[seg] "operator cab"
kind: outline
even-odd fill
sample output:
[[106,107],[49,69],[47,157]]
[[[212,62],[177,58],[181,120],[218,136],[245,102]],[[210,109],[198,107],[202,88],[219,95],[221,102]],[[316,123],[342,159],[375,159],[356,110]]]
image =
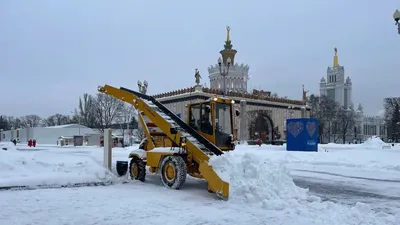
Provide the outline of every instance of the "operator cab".
[[233,107],[234,101],[232,100],[217,98],[213,98],[207,101],[188,105],[188,124],[200,134],[206,138],[213,143],[222,150],[233,150],[235,147],[233,133]]

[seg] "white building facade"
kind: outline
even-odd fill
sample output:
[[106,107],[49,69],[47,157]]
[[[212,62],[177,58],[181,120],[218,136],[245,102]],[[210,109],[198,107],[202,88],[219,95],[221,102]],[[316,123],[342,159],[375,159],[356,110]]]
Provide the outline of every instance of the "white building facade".
[[[249,77],[248,78],[249,66],[247,65],[237,63],[231,66],[230,66],[228,75],[225,78],[226,92],[233,92],[246,93],[248,85],[247,84]],[[208,68],[210,83],[210,89],[217,89],[222,90],[224,83],[224,78],[225,77],[221,76],[219,65],[215,64],[216,65],[212,65]],[[227,70],[226,64],[221,66]]]
[[383,117],[378,115],[376,116],[368,115],[364,114],[361,104],[359,104],[358,108],[356,111],[356,124],[358,132],[359,140],[364,141],[373,136],[378,136],[383,140],[387,141],[387,128],[385,124],[384,119]]
[[2,131],[0,135],[2,136],[1,140],[4,142],[9,142],[15,139],[20,143],[24,144],[30,139],[35,139],[37,142],[37,144],[49,144],[54,145],[58,144],[57,140],[61,137],[83,136],[96,134],[100,133],[98,131],[79,124],[68,124],[64,125],[45,127],[34,127],[20,128],[4,131]]

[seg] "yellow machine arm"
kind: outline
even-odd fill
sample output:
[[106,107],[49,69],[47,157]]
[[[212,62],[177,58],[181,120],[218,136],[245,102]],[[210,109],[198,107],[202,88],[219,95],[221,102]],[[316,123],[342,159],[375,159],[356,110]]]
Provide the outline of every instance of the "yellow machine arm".
[[[227,199],[229,195],[229,184],[221,179],[208,163],[211,155],[222,155],[223,153],[218,147],[199,134],[159,102],[152,97],[124,88],[117,88],[107,85],[98,88],[98,91],[114,97],[133,105],[139,112],[139,118],[145,126],[141,113],[145,116],[173,141],[179,146],[182,146],[186,151],[188,162],[187,164],[197,163],[200,174],[195,175],[196,171],[190,171],[191,175],[201,177],[207,180],[210,190],[214,192],[223,199]],[[150,134],[146,132],[146,136],[149,138]]]
[[145,122],[141,112],[140,110],[138,114],[139,122],[140,122],[142,126],[146,137],[148,142],[147,149],[147,150],[151,150],[155,148],[155,145],[153,140],[146,123]]

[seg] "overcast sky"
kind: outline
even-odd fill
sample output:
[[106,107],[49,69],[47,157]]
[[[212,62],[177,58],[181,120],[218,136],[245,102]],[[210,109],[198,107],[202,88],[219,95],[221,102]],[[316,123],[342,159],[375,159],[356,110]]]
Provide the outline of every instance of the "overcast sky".
[[333,48],[337,45],[340,64],[345,67],[346,76],[350,76],[353,82],[353,101],[363,103],[365,112],[375,115],[382,107],[382,99],[387,96],[399,96],[400,76],[400,39],[392,17],[394,10],[400,7],[400,2],[393,0],[380,1],[342,0],[331,1],[323,0],[276,0],[233,1],[224,0],[180,1],[122,0],[118,1],[88,0],[57,1],[53,0],[27,1],[1,0],[0,8],[0,114],[19,116],[30,114],[45,116],[57,113],[69,114],[78,105],[78,97],[85,93],[96,93],[98,84],[108,84],[136,89],[138,80],[148,79],[149,85],[149,95],[194,86],[194,69],[198,67],[205,83],[209,84],[207,67],[217,61],[226,36],[226,25],[231,26],[231,37],[234,48],[239,50],[234,61],[250,65],[250,88],[261,88],[294,99],[301,99],[303,83],[311,93],[319,94],[319,80],[326,75],[326,69],[333,64]]

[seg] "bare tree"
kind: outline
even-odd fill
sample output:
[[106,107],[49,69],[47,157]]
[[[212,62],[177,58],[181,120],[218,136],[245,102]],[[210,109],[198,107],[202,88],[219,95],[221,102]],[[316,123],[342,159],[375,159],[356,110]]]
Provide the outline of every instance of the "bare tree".
[[120,114],[124,106],[124,102],[111,96],[100,93],[97,94],[97,95],[95,107],[95,112],[97,127],[101,132],[105,131],[103,130],[110,127],[112,123],[116,121],[116,120]]
[[345,144],[346,142],[346,137],[347,137],[353,134],[354,129],[355,125],[355,112],[353,108],[345,109],[344,107],[340,107],[337,113],[335,121],[337,125],[337,134],[340,135],[341,140],[342,138],[342,143]]
[[42,119],[37,115],[28,115],[24,117],[23,116],[22,125],[25,126],[36,127],[40,125]]
[[[10,128],[10,123],[9,125],[8,118],[6,116],[0,115],[0,131],[1,129],[4,130],[9,130]],[[1,136],[0,138],[1,140]]]
[[332,133],[333,133],[335,127],[334,122],[335,118],[338,108],[338,104],[333,100],[324,95],[321,96],[312,95],[306,100],[311,107],[311,117],[318,119],[319,123],[319,133],[321,144],[325,139],[327,142],[331,142],[331,137],[333,137]]
[[86,93],[83,95],[83,99],[79,97],[79,111],[75,109],[75,115],[74,115],[72,120],[88,127],[92,128],[96,128],[97,124],[98,126],[97,119],[97,103],[96,98]]
[[65,115],[59,114],[58,113],[56,114],[51,116],[46,119],[43,120],[44,125],[47,126],[52,126],[63,125],[71,123],[71,121],[70,117]]
[[393,142],[397,142],[400,138],[400,98],[385,98],[384,101],[384,109],[385,111],[384,116],[384,120],[387,127],[387,133],[388,139],[389,139]]
[[[120,126],[121,132],[125,139],[125,130],[129,130],[133,128],[134,127],[129,127],[135,110],[134,109],[132,105],[126,104],[124,102],[123,106],[119,112],[119,114],[117,117],[116,121]],[[129,143],[131,143],[130,140],[130,136],[129,139]]]
[[123,104],[123,105],[119,111],[117,116],[116,121],[121,127],[121,129],[127,129],[128,125],[131,121],[133,114],[135,110],[132,106],[127,104]]
[[307,98],[307,103],[310,107],[310,117],[313,118],[317,118],[319,117],[320,105],[320,97],[316,95],[312,94]]
[[8,119],[8,123],[11,130],[12,127],[13,129],[20,128],[23,126],[23,123],[21,119],[20,118],[16,118],[12,116],[10,116],[6,119]]
[[137,137],[136,138],[140,141],[141,141],[146,137],[145,134],[144,130],[140,125],[138,128],[133,131],[133,135]]
[[394,106],[394,113],[393,111],[391,122],[394,126],[391,133],[392,137],[392,139],[394,142],[398,142],[400,139],[400,105],[397,101]]

